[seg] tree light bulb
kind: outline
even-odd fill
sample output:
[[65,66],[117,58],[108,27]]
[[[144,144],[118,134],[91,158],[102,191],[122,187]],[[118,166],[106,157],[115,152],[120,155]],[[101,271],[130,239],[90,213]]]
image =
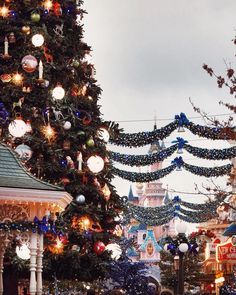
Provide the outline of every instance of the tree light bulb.
[[44,41],[44,38],[42,34],[35,34],[32,38],[32,43],[35,47],[39,47],[43,45]]
[[49,141],[53,140],[56,134],[55,130],[49,125],[51,124],[46,125],[48,126],[44,126],[42,127],[42,131],[44,135]]
[[53,5],[52,1],[48,0],[47,0],[43,2],[43,5],[45,9],[50,10],[53,6]]
[[52,95],[54,99],[59,100],[63,99],[65,95],[65,90],[63,88],[59,83],[52,91]]
[[21,74],[17,73],[13,75],[12,78],[12,82],[16,85],[21,85],[23,81],[23,76]]
[[9,12],[9,8],[4,5],[4,6],[0,8],[0,15],[4,18],[6,18],[8,16]]

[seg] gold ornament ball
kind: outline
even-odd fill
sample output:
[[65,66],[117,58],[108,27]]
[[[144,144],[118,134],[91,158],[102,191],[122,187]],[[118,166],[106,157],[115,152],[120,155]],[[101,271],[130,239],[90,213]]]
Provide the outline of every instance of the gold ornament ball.
[[22,28],[22,32],[25,34],[29,35],[31,30],[29,26],[23,26]]
[[40,18],[40,14],[36,12],[35,12],[31,14],[31,21],[35,22],[39,22],[41,17]]
[[86,141],[86,145],[89,147],[93,147],[95,144],[94,140],[92,139],[94,138],[90,138]]

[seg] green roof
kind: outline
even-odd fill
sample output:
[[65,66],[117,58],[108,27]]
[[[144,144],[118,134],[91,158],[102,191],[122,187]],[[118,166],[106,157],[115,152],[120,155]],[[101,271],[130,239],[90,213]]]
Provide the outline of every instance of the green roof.
[[4,144],[0,143],[0,187],[18,188],[27,189],[43,190],[58,191],[64,191],[64,189],[60,187],[56,186],[40,180],[35,177],[28,172],[23,166],[15,153],[9,148]]

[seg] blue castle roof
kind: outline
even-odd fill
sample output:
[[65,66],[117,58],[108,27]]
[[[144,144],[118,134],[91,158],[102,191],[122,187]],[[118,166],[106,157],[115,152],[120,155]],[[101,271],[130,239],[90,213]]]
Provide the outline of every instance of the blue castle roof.
[[147,225],[143,224],[135,224],[137,225],[132,225],[128,231],[129,234],[135,233],[140,230],[147,230]]
[[136,196],[134,196],[132,188],[132,186],[130,186],[130,188],[128,196],[128,200],[132,202],[133,201],[139,200],[138,199],[138,197]]

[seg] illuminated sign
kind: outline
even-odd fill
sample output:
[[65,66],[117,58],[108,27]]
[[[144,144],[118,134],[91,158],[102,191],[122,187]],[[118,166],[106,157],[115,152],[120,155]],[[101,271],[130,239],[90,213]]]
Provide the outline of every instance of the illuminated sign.
[[219,244],[216,247],[216,258],[217,262],[227,261],[234,260],[236,261],[236,245],[233,245],[230,238],[230,240],[226,241],[225,243]]

